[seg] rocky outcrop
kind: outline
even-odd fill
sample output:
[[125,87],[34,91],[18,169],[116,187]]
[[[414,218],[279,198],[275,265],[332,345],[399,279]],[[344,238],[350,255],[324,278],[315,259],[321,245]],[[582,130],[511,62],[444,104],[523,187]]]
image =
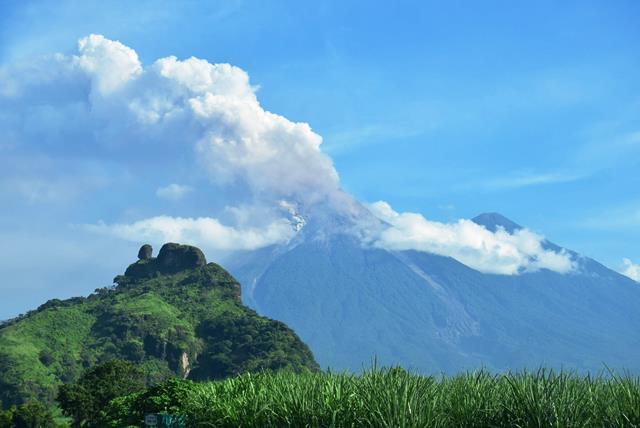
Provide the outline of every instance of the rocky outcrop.
[[185,270],[198,268],[206,265],[207,261],[202,251],[198,248],[193,246],[174,243],[167,243],[162,246],[157,258],[152,257],[152,247],[147,244],[143,245],[140,249],[138,255],[139,260],[128,267],[125,273],[125,277],[137,279],[148,278],[158,274],[174,274]]
[[183,379],[187,379],[191,370],[191,366],[190,363],[189,358],[186,352],[183,352],[181,356],[180,363],[181,372],[182,376]]
[[151,245],[147,244],[144,244],[140,249],[138,253],[138,259],[143,260],[147,260],[152,258],[153,250]]
[[206,259],[203,253],[199,248],[192,246],[173,243],[168,243],[163,245],[157,257],[157,262],[159,269],[162,273],[173,273],[188,269],[197,268],[206,265]]

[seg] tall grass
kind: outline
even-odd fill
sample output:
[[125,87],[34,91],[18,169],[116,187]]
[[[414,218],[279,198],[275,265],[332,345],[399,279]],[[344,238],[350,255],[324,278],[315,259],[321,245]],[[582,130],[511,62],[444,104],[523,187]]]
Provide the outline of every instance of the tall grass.
[[450,377],[435,377],[414,375],[400,368],[374,369],[359,375],[324,373],[277,373],[247,374],[226,380],[195,385],[185,411],[191,426],[206,427],[387,427],[391,428],[428,427],[640,427],[640,379],[632,376],[580,376],[572,373],[544,370],[496,375],[483,371]]

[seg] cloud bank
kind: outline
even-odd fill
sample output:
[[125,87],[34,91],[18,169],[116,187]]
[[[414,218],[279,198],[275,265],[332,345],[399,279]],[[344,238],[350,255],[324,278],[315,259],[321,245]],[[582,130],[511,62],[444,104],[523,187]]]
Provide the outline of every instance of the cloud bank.
[[569,254],[565,252],[555,252],[544,248],[542,243],[545,238],[526,229],[520,229],[511,234],[500,228],[494,233],[470,220],[459,220],[455,223],[447,224],[428,220],[420,214],[412,213],[399,213],[393,210],[388,203],[381,201],[369,205],[371,212],[389,225],[373,239],[373,246],[393,250],[417,250],[452,257],[472,268],[482,272],[510,275],[546,269],[566,274],[576,268]]
[[[232,194],[240,208],[225,208],[236,220],[231,224],[211,216],[189,217],[156,215],[131,222],[100,223],[84,226],[86,230],[137,242],[181,241],[223,251],[251,250],[288,241],[307,224],[304,216],[319,210],[340,213],[357,213],[360,207],[352,197],[340,189],[339,176],[330,158],[321,151],[322,138],[305,123],[297,123],[265,110],[260,104],[246,71],[228,64],[215,64],[193,57],[181,61],[171,55],[144,66],[133,49],[99,35],[91,35],[80,40],[75,55],[58,54],[0,69],[0,126],[7,130],[4,144],[25,149],[68,154],[81,158],[89,153],[137,168],[151,167],[160,170],[183,163],[185,171],[202,170],[217,189],[209,195],[223,201]],[[512,234],[500,230],[494,233],[466,219],[450,224],[432,222],[417,214],[396,212],[385,202],[370,205],[370,209],[383,223],[374,228],[369,221],[358,236],[367,236],[367,243],[393,250],[413,249],[453,257],[479,271],[510,275],[543,269],[566,273],[574,267],[569,255],[544,249],[542,236],[523,229]],[[194,188],[191,184],[173,184],[157,188],[156,197],[178,201]]]
[[109,225],[102,223],[84,226],[84,230],[115,236],[122,239],[134,242],[149,242],[160,244],[167,242],[183,242],[196,244],[206,249],[217,251],[253,250],[270,245],[284,243],[293,237],[295,232],[288,221],[284,220],[274,222],[263,228],[250,227],[240,228],[222,225],[217,219],[205,217],[197,218],[187,218],[164,216],[158,216],[126,224],[113,224]]
[[640,283],[640,265],[634,264],[629,258],[624,258],[623,261],[624,268],[621,273],[626,276]]

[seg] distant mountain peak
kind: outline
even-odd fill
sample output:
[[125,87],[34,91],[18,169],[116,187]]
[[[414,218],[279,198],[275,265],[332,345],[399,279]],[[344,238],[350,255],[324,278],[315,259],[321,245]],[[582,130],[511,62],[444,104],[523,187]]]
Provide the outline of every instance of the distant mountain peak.
[[498,213],[492,212],[490,213],[483,213],[473,218],[472,221],[477,224],[481,225],[493,232],[497,230],[499,226],[503,227],[508,233],[512,233],[518,230],[523,229],[523,227],[502,215]]

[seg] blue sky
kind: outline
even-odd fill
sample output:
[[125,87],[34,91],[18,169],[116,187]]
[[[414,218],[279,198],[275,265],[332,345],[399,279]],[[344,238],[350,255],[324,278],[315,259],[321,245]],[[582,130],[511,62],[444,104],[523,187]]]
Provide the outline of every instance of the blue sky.
[[[40,2],[0,0],[0,65],[8,67],[51,52],[76,53],[78,38],[98,33],[134,49],[145,66],[171,54],[182,60],[194,56],[215,63],[229,63],[247,71],[262,107],[295,122],[307,122],[323,139],[322,149],[333,161],[342,187],[363,202],[387,201],[398,211],[418,212],[432,220],[448,222],[495,210],[566,247],[592,257],[615,269],[622,269],[624,257],[640,264],[640,28],[640,4],[634,1],[438,2],[229,1],[223,2]],[[65,143],[48,146],[47,126],[26,121],[19,130],[7,128],[0,139],[3,172],[0,176],[0,233],[7,300],[0,301],[0,319],[13,316],[49,298],[83,294],[105,285],[132,259],[139,244],[88,232],[78,225],[132,222],[155,215],[205,216],[222,205],[198,191],[176,203],[157,196],[157,189],[173,183],[187,183],[190,189],[208,181],[185,162],[167,169],[156,167],[168,159],[189,157],[176,148],[161,152],[127,147],[132,156],[149,156],[147,163],[125,164],[121,154],[85,143],[85,135],[69,124],[60,137]],[[18,132],[30,133],[30,145],[14,144],[10,136]],[[31,121],[64,121],[64,114],[49,114],[45,117],[32,116]],[[14,107],[0,102],[0,118]]]

